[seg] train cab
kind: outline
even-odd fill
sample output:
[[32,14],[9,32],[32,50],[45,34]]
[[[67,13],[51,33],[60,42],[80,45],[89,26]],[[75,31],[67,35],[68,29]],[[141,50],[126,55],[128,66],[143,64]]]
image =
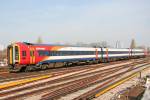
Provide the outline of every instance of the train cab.
[[14,43],[10,45],[7,47],[7,51],[8,65],[10,70],[17,70],[15,71],[22,69],[20,68],[24,68],[22,67],[30,64],[33,64],[34,62],[33,63],[34,59],[32,58],[36,58],[34,56],[34,51],[29,49],[31,48],[30,47],[22,43],[21,43],[17,42],[19,43]]

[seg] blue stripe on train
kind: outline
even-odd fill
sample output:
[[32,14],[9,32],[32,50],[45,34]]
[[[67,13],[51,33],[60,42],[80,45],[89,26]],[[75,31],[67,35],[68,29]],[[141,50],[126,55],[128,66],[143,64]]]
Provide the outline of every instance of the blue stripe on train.
[[[38,64],[49,63],[62,62],[66,62],[79,61],[83,61],[92,60],[96,60],[96,58],[75,58],[71,59],[65,59],[51,60],[46,60],[38,63]],[[108,57],[111,58],[124,58],[129,56],[115,56],[113,57]],[[102,57],[105,58],[107,57]],[[99,59],[100,59],[100,58],[99,57]]]
[[91,60],[95,60],[97,58],[76,58],[72,59],[65,59],[51,60],[46,60],[38,63],[38,64],[49,63],[62,62],[66,62],[79,61],[84,61]]

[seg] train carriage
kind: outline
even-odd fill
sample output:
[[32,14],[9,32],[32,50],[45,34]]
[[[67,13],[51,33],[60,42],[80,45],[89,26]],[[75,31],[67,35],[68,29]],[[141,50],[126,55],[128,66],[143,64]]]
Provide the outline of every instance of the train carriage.
[[147,54],[146,53],[144,50],[140,49],[120,49],[106,48],[102,48],[84,47],[64,46],[53,45],[45,44],[34,44],[22,42],[16,42],[18,43],[14,43],[8,46],[7,50],[9,69],[10,67],[10,71],[14,70],[19,71],[17,70],[24,71],[35,69],[45,69],[49,67],[55,67],[57,63],[62,63],[63,65],[67,65],[71,63],[75,63],[86,62],[86,63],[91,62],[96,63],[101,62],[116,61],[114,60],[128,59],[133,57],[136,58],[143,57]]
[[107,58],[109,62],[110,61],[118,60],[123,59],[129,59],[131,57],[130,53],[131,55],[131,50],[129,49],[121,49],[107,48],[103,48],[103,51],[106,52],[103,56],[105,57],[103,58]]
[[135,58],[144,57],[142,56],[147,55],[147,52],[145,50],[141,49],[132,49],[132,57]]

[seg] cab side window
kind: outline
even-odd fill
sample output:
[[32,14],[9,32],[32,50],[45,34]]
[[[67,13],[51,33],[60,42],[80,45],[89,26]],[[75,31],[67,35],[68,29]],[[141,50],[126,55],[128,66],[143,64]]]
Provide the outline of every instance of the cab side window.
[[26,51],[22,51],[22,56],[26,57],[24,56],[26,56]]

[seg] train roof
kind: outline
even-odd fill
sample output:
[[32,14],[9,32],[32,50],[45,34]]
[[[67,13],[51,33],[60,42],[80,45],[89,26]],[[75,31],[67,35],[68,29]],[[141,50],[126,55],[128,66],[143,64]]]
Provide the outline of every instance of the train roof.
[[[85,46],[79,46],[73,45],[69,45],[55,44],[39,44],[35,43],[23,42],[19,42],[27,45],[40,46],[57,46],[70,47],[78,47],[91,48],[106,48],[108,47],[99,47]],[[107,48],[109,49],[121,49],[119,50],[124,49],[129,49],[131,48]],[[136,51],[137,50],[143,50],[141,49],[132,49]]]
[[[42,46],[59,46],[72,47],[84,47],[82,46],[70,45],[57,44],[42,44],[44,43],[40,44],[34,43],[22,42],[27,45]],[[88,47],[90,47],[89,45]],[[93,46],[93,48],[94,48],[94,47]]]

